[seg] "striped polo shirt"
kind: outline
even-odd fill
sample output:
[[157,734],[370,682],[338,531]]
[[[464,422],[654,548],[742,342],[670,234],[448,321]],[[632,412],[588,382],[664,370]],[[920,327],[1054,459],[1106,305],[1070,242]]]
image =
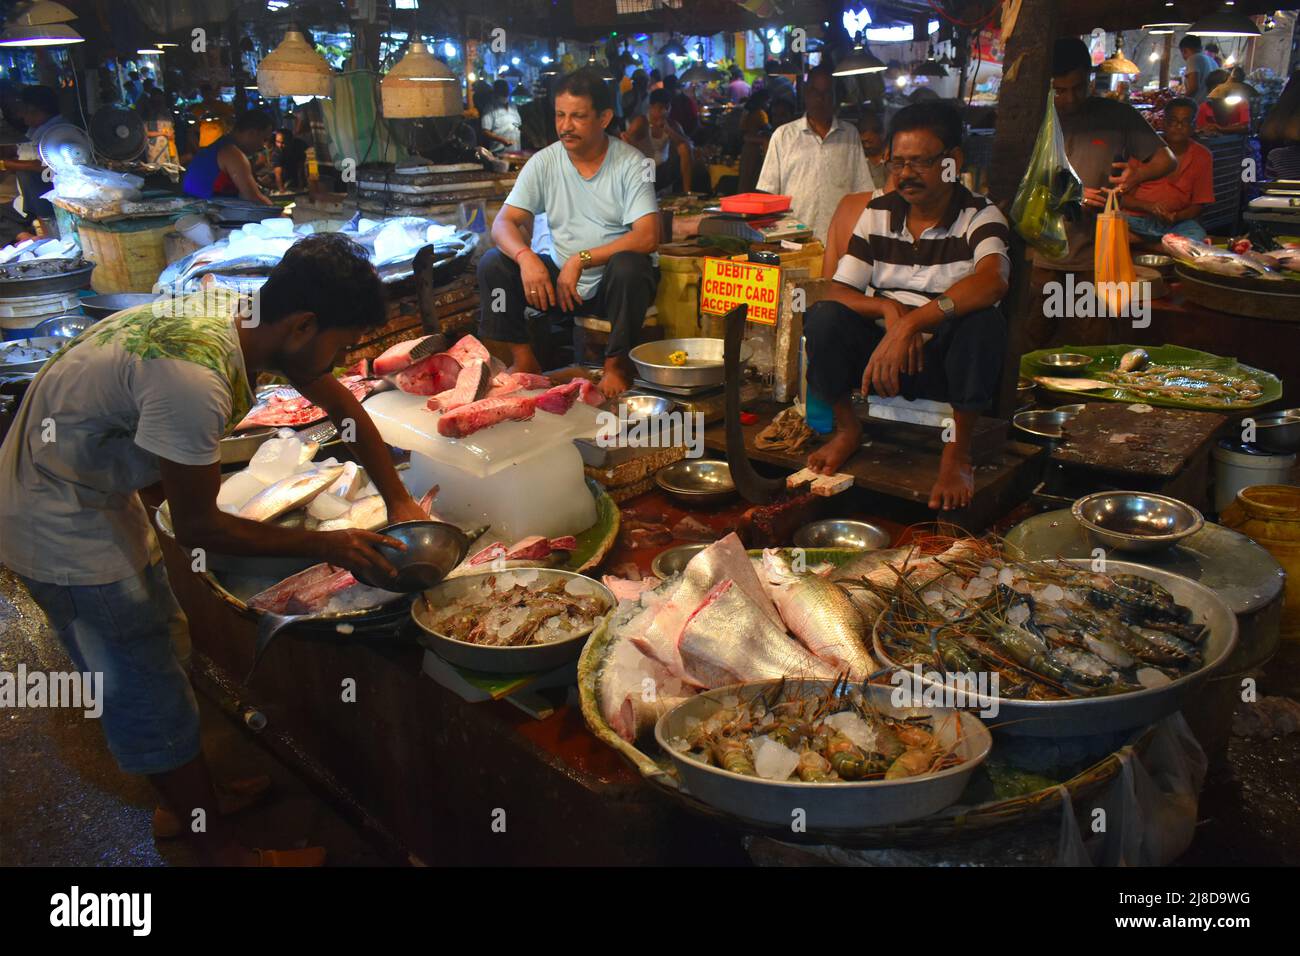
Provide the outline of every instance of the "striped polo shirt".
[[911,307],[918,307],[948,291],[954,284],[973,273],[978,262],[987,255],[1000,255],[1005,259],[1004,270],[1009,270],[1009,232],[1006,218],[987,197],[974,194],[957,182],[949,205],[940,221],[915,238],[908,231],[907,218],[910,206],[899,192],[893,191],[873,198],[859,218],[844,254],[838,264],[833,280],[856,288],[868,295],[884,295]]

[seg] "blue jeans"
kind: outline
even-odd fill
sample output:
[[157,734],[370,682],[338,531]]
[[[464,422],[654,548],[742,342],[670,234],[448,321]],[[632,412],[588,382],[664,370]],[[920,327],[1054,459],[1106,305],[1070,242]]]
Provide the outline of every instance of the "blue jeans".
[[1151,216],[1125,213],[1130,230],[1134,234],[1145,239],[1158,239],[1171,232],[1196,242],[1202,242],[1206,237],[1207,233],[1197,220],[1193,219],[1170,224]]
[[190,647],[187,623],[170,589],[165,568],[160,560],[129,578],[99,586],[64,586],[22,579],[49,620],[79,672],[103,674],[103,700],[102,727],[110,750],[123,772],[144,775],[161,774],[183,766],[200,754],[199,711],[187,671]]

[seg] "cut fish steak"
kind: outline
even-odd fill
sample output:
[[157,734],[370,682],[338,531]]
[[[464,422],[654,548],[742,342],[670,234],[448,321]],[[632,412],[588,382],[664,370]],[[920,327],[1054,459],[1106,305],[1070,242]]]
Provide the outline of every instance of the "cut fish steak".
[[342,475],[344,466],[338,465],[292,475],[275,483],[253,497],[242,506],[237,513],[238,517],[265,522],[307,504]]
[[507,421],[524,421],[534,417],[535,401],[531,396],[508,396],[496,398],[487,398],[442,414],[437,425],[440,436],[451,438],[463,438],[481,429]]
[[548,539],[541,536],[529,536],[512,545],[507,545],[498,542],[481,550],[468,560],[468,566],[478,566],[489,563],[499,558],[506,561],[539,560],[557,552],[570,552],[576,547],[576,538],[572,536],[564,536]]
[[249,607],[274,614],[306,614],[322,610],[333,596],[357,584],[355,577],[349,571],[323,563],[308,568],[281,581],[269,588],[252,596],[247,603]]
[[395,373],[394,381],[399,389],[410,394],[432,396],[455,387],[462,367],[449,353],[436,353]]
[[693,683],[708,687],[719,687],[733,683],[786,677],[803,678],[832,678],[836,676],[836,668],[815,656],[788,636],[782,626],[774,624],[733,580],[725,580],[710,591],[701,605],[691,614],[682,630],[677,647],[687,676]]
[[455,386],[451,389],[434,395],[427,404],[431,410],[449,411],[480,400],[486,396],[490,382],[490,366],[486,362],[475,360],[462,367],[457,377]]
[[397,343],[385,351],[372,362],[374,374],[381,376],[395,374],[411,365],[410,354],[415,347],[432,336],[423,336],[418,338]]
[[486,347],[474,335],[465,335],[457,343],[447,350],[447,354],[457,361],[462,367],[474,362],[481,362],[490,367],[492,356]]

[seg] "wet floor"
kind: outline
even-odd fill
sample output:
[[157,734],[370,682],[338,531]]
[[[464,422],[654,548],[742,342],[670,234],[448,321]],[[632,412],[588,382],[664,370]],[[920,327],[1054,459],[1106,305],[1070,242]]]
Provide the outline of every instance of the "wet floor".
[[[95,721],[83,718],[78,710],[44,709],[0,709],[0,865],[149,866],[193,864],[195,858],[183,840],[155,841],[150,828],[155,795],[145,779],[121,774],[109,754]],[[1208,780],[1200,801],[1197,836],[1181,864],[1210,865],[1300,865],[1300,733],[1266,739],[1234,737],[1229,744],[1227,766]],[[332,865],[384,865],[404,862],[397,854],[368,835],[307,782],[261,747],[252,734],[200,694],[205,751],[219,779],[267,773],[274,781],[274,797],[232,820],[247,845],[267,847],[319,844],[327,847]],[[12,575],[0,568],[0,671],[14,673],[21,663],[30,671],[64,670],[71,666],[39,610]],[[1300,643],[1285,644],[1259,685],[1262,692],[1300,699]]]

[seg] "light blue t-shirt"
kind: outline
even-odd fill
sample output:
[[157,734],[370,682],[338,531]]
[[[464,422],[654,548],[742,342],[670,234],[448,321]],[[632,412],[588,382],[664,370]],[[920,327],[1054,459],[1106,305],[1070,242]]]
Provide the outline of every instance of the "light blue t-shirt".
[[[505,203],[536,215],[545,213],[550,235],[540,242],[535,238],[532,248],[540,255],[549,255],[561,267],[580,251],[602,246],[629,232],[632,223],[646,215],[659,212],[654,190],[654,168],[638,149],[609,136],[607,152],[597,173],[587,180],[577,170],[561,142],[556,142],[534,154],[523,167]],[[582,271],[577,290],[584,300],[593,298],[604,268],[596,267]]]
[[1210,73],[1220,69],[1212,57],[1203,52],[1198,52],[1189,57],[1185,63],[1184,78],[1189,73],[1197,73],[1197,90],[1192,96],[1198,106],[1205,101],[1210,91],[1207,86],[1207,79]]

